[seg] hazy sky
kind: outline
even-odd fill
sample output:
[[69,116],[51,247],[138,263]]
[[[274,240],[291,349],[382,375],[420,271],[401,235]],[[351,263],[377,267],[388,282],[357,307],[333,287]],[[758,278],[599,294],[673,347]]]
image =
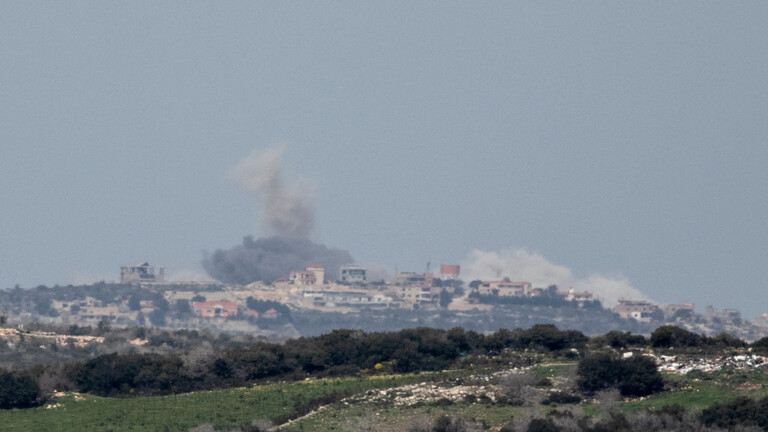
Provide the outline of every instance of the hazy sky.
[[768,311],[765,294],[768,249],[768,2],[444,2],[295,2],[56,2],[0,1],[0,287],[118,279],[119,265],[146,262],[167,266],[170,273],[199,269],[203,251],[231,247],[248,234],[261,234],[256,202],[232,180],[231,170],[254,149],[283,146],[286,179],[306,178],[316,188],[315,240],[350,250],[357,261],[421,271],[427,263],[464,262],[471,252],[526,249],[585,278],[593,274],[616,275],[657,300],[739,308],[749,317]]

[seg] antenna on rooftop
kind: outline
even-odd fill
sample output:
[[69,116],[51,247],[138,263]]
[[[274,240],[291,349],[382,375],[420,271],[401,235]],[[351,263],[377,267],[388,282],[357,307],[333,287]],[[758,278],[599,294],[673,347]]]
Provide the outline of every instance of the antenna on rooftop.
[[430,273],[431,259],[427,261],[426,272],[426,273]]

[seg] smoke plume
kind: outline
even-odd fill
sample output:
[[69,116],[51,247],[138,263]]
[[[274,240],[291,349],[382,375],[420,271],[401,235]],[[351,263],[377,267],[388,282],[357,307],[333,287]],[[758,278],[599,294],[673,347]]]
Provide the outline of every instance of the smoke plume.
[[530,281],[534,287],[546,287],[553,284],[558,286],[562,291],[572,287],[577,291],[591,291],[597,299],[601,300],[604,306],[611,307],[617,304],[620,298],[635,299],[649,299],[646,295],[632,286],[629,280],[624,277],[611,277],[597,274],[593,274],[584,279],[575,278],[570,268],[551,263],[541,255],[522,249],[507,249],[497,252],[487,252],[476,250],[472,251],[466,260],[460,265],[467,280],[496,280],[506,277],[518,281]]
[[281,277],[288,277],[291,270],[302,270],[312,263],[325,267],[327,280],[336,280],[339,266],[354,262],[347,251],[328,247],[308,240],[314,224],[313,188],[307,182],[287,184],[283,183],[281,163],[284,148],[272,148],[264,150],[256,150],[242,160],[232,172],[232,176],[243,188],[255,194],[266,232],[274,236],[255,239],[250,236],[245,237],[242,244],[228,249],[219,249],[204,258],[202,266],[210,276],[224,283],[245,284],[257,281],[272,282]]
[[297,238],[308,238],[314,225],[314,216],[313,191],[311,186],[307,184],[285,184],[282,179],[282,166],[281,162],[284,148],[280,147],[261,150],[255,150],[238,164],[233,171],[232,176],[242,187],[253,193],[258,201],[263,223],[267,228],[270,234],[286,237]]
[[311,264],[318,264],[325,268],[327,279],[333,280],[337,277],[339,266],[353,262],[350,254],[346,251],[314,243],[307,239],[284,237],[274,237],[260,238],[256,240],[249,236],[244,238],[242,245],[238,245],[227,250],[217,250],[203,260],[203,266],[210,276],[224,283],[239,284],[246,284],[258,281],[269,283],[281,277],[288,277],[291,270],[302,270]]

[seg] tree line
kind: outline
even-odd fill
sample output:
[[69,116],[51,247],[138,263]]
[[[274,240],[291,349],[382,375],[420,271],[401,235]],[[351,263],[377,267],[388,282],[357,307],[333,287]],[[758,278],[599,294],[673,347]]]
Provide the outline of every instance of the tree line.
[[[540,324],[527,329],[501,330],[486,335],[458,328],[447,330],[428,328],[407,329],[395,332],[368,333],[358,330],[338,330],[319,336],[294,339],[281,343],[260,342],[227,348],[203,350],[192,347],[183,352],[159,353],[103,354],[89,360],[60,365],[37,366],[15,373],[0,371],[0,400],[3,408],[31,406],[44,399],[45,389],[70,390],[104,396],[123,397],[170,394],[199,390],[233,387],[260,380],[289,380],[328,376],[350,376],[370,371],[400,373],[435,371],[458,366],[469,358],[475,364],[502,354],[535,352],[581,359],[579,366],[579,388],[587,395],[604,388],[617,387],[627,396],[640,396],[662,390],[663,383],[652,361],[641,356],[620,360],[611,349],[656,346],[670,347],[679,344],[690,347],[694,344],[705,348],[725,344],[745,346],[744,342],[727,338],[699,338],[682,329],[661,327],[648,338],[628,333],[613,332],[590,339],[579,331],[561,330],[550,324]],[[768,350],[768,337],[751,344],[756,352]]]

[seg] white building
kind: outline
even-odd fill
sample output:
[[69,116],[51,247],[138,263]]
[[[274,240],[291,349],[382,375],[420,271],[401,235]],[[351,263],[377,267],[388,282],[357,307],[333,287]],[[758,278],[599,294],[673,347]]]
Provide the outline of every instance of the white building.
[[362,283],[366,282],[366,269],[357,265],[351,264],[349,265],[345,265],[340,267],[339,275],[339,279],[341,282],[354,283]]

